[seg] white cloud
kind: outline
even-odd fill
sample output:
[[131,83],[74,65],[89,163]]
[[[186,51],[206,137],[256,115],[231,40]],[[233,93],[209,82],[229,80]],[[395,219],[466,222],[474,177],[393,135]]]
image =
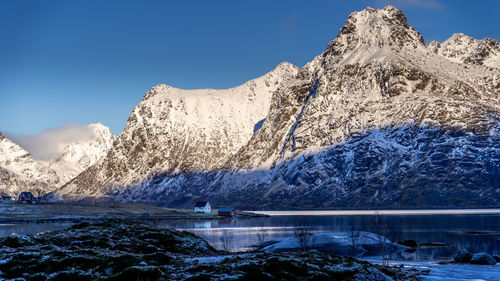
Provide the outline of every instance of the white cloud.
[[7,137],[25,149],[32,154],[33,158],[41,160],[48,160],[55,159],[62,155],[64,147],[72,142],[86,140],[92,140],[96,139],[95,131],[88,125],[83,125],[75,123],[69,123],[56,128],[50,128],[43,131],[42,133],[33,135],[11,134],[6,134]]

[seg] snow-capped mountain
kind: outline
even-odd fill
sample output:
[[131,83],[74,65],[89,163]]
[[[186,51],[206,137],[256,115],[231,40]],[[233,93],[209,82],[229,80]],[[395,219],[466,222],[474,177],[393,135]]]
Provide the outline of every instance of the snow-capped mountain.
[[337,35],[324,52],[300,69],[284,63],[267,75],[236,88],[224,91],[207,90],[185,91],[161,85],[152,89],[134,110],[125,129],[113,146],[108,155],[58,191],[64,198],[110,194],[124,201],[153,201],[171,206],[187,205],[200,198],[209,198],[213,204],[224,204],[250,208],[304,208],[344,206],[461,206],[494,205],[500,201],[500,70],[498,66],[498,42],[491,39],[477,40],[455,35],[445,42],[425,45],[422,36],[409,24],[400,10],[390,6],[379,10],[369,8],[351,14]]
[[93,134],[90,138],[80,139],[76,139],[72,142],[64,145],[62,154],[55,159],[47,160],[42,160],[34,159],[30,153],[0,133],[0,192],[12,195],[16,195],[23,191],[33,191],[39,194],[50,192],[63,185],[93,164],[107,153],[113,142],[114,137],[109,128],[101,124],[91,124],[87,126]]
[[88,168],[101,158],[107,154],[113,143],[114,137],[109,128],[99,123],[94,124],[89,124],[88,127],[93,133],[92,137],[88,139],[78,139],[64,146],[62,154],[57,158],[45,162],[49,167],[56,172],[60,180],[60,184],[57,186],[61,186],[72,179],[80,173]]
[[84,195],[102,195],[113,187],[127,186],[139,183],[153,175],[160,173],[187,173],[220,169],[229,158],[246,143],[262,123],[269,111],[272,94],[288,80],[296,75],[298,68],[288,63],[282,63],[273,70],[263,76],[231,89],[221,90],[208,89],[194,90],[181,90],[164,84],[153,87],[145,96],[129,117],[126,127],[122,133],[116,140],[108,155],[76,178],[63,188],[58,194],[73,196]]
[[54,189],[59,182],[59,178],[55,172],[44,164],[33,159],[29,153],[18,145],[13,142],[0,133],[0,192],[12,195],[16,195],[25,189],[33,190],[38,189],[43,189],[45,190],[50,188]]
[[445,57],[453,61],[461,63],[484,65],[486,66],[500,68],[500,43],[493,39],[489,38],[478,40],[462,33],[452,34],[452,36],[442,43],[431,41],[428,45],[429,49],[435,53]]

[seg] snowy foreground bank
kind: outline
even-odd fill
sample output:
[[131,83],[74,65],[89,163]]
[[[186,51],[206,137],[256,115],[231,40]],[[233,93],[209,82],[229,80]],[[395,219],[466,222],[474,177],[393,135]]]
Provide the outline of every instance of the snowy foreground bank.
[[415,269],[393,268],[384,267],[348,257],[339,257],[315,251],[304,253],[269,253],[263,252],[229,253],[214,249],[206,241],[191,233],[152,227],[148,225],[115,220],[108,220],[90,224],[85,222],[77,224],[67,229],[47,232],[32,236],[15,235],[0,238],[0,280],[180,280],[369,280],[420,280],[416,275],[422,274]]
[[[392,242],[385,237],[372,233],[359,231],[354,233],[342,232],[311,233],[307,242],[307,248],[337,255],[348,256],[355,256],[368,253],[380,254],[380,249],[383,245],[387,253],[402,250],[408,248]],[[297,238],[292,236],[293,237],[283,238],[267,242],[268,245],[262,247],[262,250],[266,252],[281,252],[300,251],[301,247],[300,243]]]
[[[410,248],[392,242],[384,237],[368,232],[357,232],[358,236],[354,242],[352,233],[344,232],[331,232],[329,233],[319,233],[311,234],[308,247],[316,250],[323,251],[339,255],[347,255],[358,256],[361,254],[376,255],[380,255],[381,242],[384,245],[387,256],[389,252],[394,254],[399,251],[403,251]],[[452,281],[465,280],[472,280],[479,281],[483,280],[500,281],[500,264],[496,265],[485,265],[463,264],[452,263],[444,264],[430,261],[424,262],[402,261],[388,261],[389,265],[395,267],[402,266],[406,269],[410,269],[417,273],[418,277],[423,280],[448,280]],[[268,242],[270,243],[261,249],[267,252],[277,252],[300,251],[300,246],[298,240],[294,237],[289,237]],[[365,260],[373,264],[380,264],[381,260]]]
[[[460,264],[439,264],[435,262],[427,262],[396,261],[388,263],[393,266],[398,266],[402,265],[407,269],[415,269],[423,273],[418,277],[423,280],[436,280],[459,281],[473,280],[478,281],[500,281],[500,265],[482,265]],[[376,263],[376,260],[371,262]]]

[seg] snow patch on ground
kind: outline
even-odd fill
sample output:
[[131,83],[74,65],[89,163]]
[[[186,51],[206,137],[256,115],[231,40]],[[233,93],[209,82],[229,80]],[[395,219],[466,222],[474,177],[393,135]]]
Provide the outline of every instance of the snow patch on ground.
[[[425,280],[437,280],[460,281],[472,280],[479,281],[500,281],[500,265],[491,266],[487,265],[454,264],[439,264],[435,262],[423,262],[391,261],[389,265],[402,265],[406,268],[412,268],[420,270],[429,271],[429,275],[420,275],[419,277]],[[368,262],[377,263],[381,261],[370,261]]]

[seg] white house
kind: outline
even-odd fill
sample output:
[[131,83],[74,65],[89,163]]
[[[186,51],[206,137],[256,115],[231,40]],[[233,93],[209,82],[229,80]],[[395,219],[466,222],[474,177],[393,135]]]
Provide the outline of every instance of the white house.
[[194,207],[194,211],[197,213],[201,213],[210,214],[211,212],[211,207],[209,202],[205,201],[198,201]]

